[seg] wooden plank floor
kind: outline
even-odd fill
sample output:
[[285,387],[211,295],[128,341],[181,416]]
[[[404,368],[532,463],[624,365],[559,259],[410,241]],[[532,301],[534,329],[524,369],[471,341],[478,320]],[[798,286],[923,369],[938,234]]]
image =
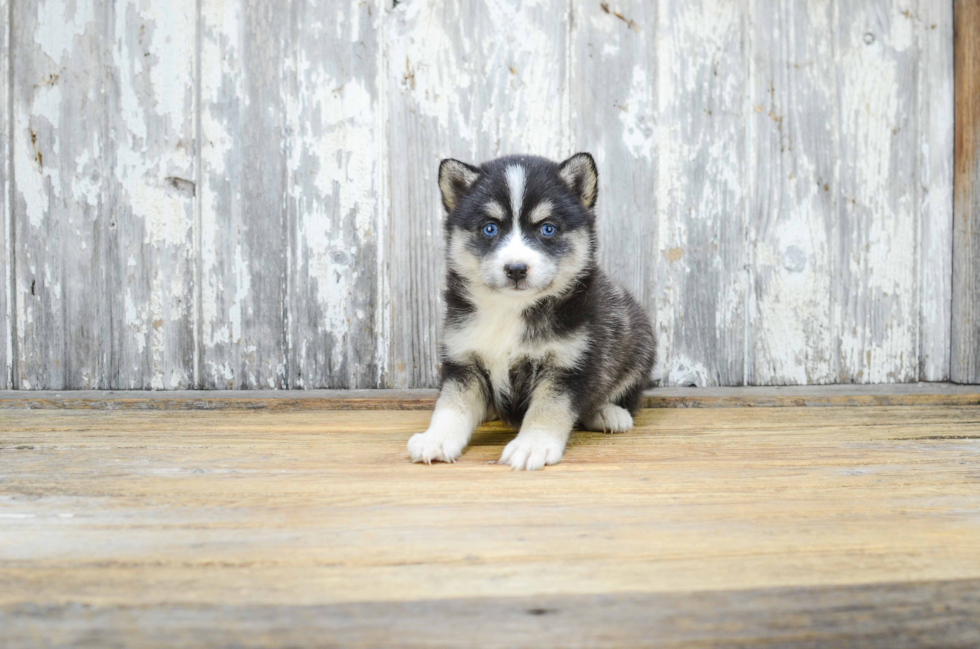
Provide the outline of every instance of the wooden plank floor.
[[494,463],[512,433],[496,423],[483,427],[457,465],[409,464],[404,451],[408,434],[426,428],[425,411],[196,411],[0,410],[0,646],[186,646],[656,646],[773,645],[980,646],[980,406],[880,407],[655,409],[642,411],[629,434],[576,433],[562,463],[538,473],[516,473]]

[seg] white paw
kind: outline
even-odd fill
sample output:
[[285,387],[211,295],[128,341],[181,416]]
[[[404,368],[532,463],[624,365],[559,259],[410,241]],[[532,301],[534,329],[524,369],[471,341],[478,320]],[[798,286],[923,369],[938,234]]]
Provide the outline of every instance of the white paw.
[[505,447],[498,464],[507,464],[516,470],[538,470],[547,465],[553,465],[560,461],[566,444],[549,432],[537,430],[523,431]]
[[413,462],[423,462],[430,464],[434,461],[455,462],[461,455],[467,443],[466,435],[431,428],[425,432],[413,435],[408,441],[407,448]]
[[593,431],[600,431],[610,433],[619,433],[629,431],[633,426],[633,419],[629,412],[625,409],[619,406],[612,404],[605,404],[589,417],[584,423],[586,429]]

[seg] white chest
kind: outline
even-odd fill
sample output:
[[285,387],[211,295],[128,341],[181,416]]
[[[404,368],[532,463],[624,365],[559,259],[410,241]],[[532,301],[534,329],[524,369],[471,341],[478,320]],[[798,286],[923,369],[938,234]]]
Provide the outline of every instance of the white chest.
[[496,391],[507,391],[509,387],[509,369],[516,360],[527,355],[527,351],[522,342],[524,335],[524,325],[519,313],[508,309],[480,309],[460,327],[447,331],[446,340],[446,348],[449,357],[464,363],[476,355],[490,376],[491,383]]
[[446,350],[449,358],[462,363],[470,362],[475,356],[489,374],[494,390],[499,393],[507,393],[510,389],[510,369],[518,362],[530,361],[567,369],[577,366],[587,352],[589,341],[587,333],[583,331],[560,339],[531,342],[525,341],[525,325],[521,315],[523,308],[494,305],[498,308],[480,308],[461,325],[446,332]]

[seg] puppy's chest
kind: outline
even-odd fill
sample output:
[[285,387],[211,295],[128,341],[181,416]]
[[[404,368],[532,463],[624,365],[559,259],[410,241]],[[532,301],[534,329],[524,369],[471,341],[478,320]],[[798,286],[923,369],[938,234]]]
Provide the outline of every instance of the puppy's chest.
[[477,359],[488,374],[495,390],[507,389],[509,385],[509,374],[512,366],[525,363],[529,360],[529,346],[524,343],[525,326],[520,314],[490,309],[474,313],[463,322],[447,331],[446,340],[447,352],[450,358],[459,362],[471,362]]
[[475,312],[462,323],[447,331],[446,346],[449,357],[458,362],[470,362],[475,358],[488,373],[494,392],[510,392],[515,375],[527,380],[529,374],[535,374],[543,367],[572,367],[578,362],[585,350],[586,338],[581,334],[561,338],[553,337],[541,337],[532,339],[528,337],[525,323],[519,312],[488,309]]

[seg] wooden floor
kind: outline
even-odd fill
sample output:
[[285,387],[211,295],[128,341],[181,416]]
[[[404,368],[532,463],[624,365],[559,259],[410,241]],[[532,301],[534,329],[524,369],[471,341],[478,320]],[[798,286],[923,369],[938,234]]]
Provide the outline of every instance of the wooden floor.
[[536,473],[513,472],[494,463],[512,433],[499,425],[484,426],[457,465],[409,464],[404,442],[428,423],[426,411],[140,411],[0,409],[0,646],[502,646],[922,646],[980,646],[980,406],[652,409],[639,413],[635,430],[624,435],[576,432],[561,464]]

